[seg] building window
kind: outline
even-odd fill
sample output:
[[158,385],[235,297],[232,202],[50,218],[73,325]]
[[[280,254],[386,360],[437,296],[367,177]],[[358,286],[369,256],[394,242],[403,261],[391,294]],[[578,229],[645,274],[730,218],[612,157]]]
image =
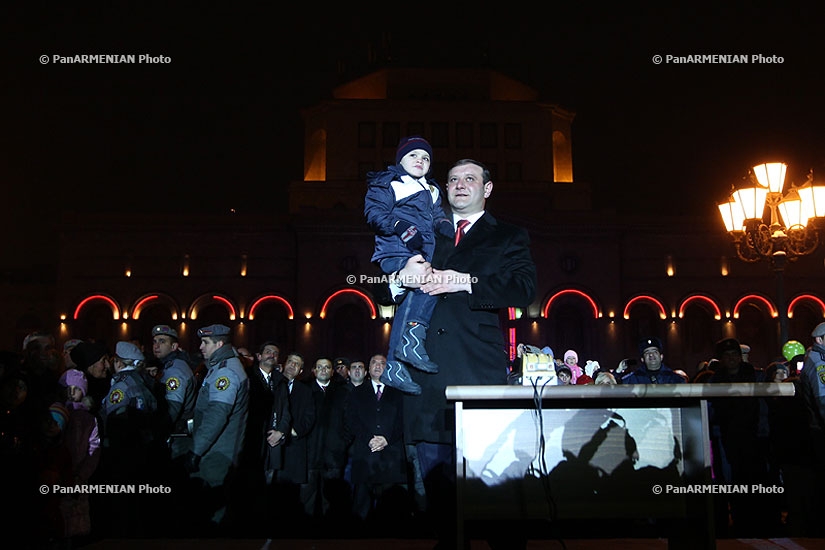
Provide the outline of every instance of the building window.
[[480,147],[486,149],[493,149],[498,147],[497,123],[482,123],[480,126]]
[[473,148],[473,127],[472,123],[460,123],[462,122],[456,124],[456,146],[459,148]]
[[505,147],[509,149],[521,149],[522,145],[522,132],[520,124],[506,124],[504,128],[505,136]]
[[382,143],[384,148],[395,148],[398,146],[400,139],[400,122],[384,122],[382,128]]
[[407,126],[407,136],[420,136],[424,137],[425,126],[423,122],[409,122]]
[[506,180],[509,182],[518,182],[522,181],[522,164],[519,162],[508,162],[506,165]]
[[376,124],[373,122],[361,122],[358,126],[358,144],[359,148],[374,148],[376,145]]
[[432,132],[432,146],[438,148],[449,148],[449,124],[445,122],[435,122],[431,124]]

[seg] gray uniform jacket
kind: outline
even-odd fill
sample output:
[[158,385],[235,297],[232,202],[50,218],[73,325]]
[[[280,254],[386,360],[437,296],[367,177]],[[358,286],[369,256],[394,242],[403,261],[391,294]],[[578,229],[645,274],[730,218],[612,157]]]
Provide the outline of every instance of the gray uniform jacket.
[[193,475],[202,479],[210,486],[222,486],[230,468],[236,465],[243,441],[247,421],[249,380],[231,344],[225,344],[214,353],[207,364],[208,371],[199,392],[195,409],[193,443],[193,452],[201,457],[200,470]]

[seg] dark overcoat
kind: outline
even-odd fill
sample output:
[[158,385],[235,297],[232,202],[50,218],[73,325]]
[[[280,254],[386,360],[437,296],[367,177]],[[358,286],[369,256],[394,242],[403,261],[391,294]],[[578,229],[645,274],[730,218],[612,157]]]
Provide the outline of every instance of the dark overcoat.
[[[406,464],[403,435],[403,394],[394,388],[388,387],[382,388],[382,398],[377,400],[373,385],[368,379],[350,393],[347,405],[346,423],[347,431],[353,441],[351,449],[352,465],[352,482],[358,484],[389,484],[406,482]],[[372,452],[369,447],[370,440],[377,435],[384,436],[388,444],[382,451]]]
[[472,293],[462,292],[440,295],[429,327],[426,348],[430,358],[441,367],[437,374],[415,373],[415,380],[423,387],[421,396],[405,396],[405,421],[407,425],[408,443],[425,442],[450,444],[454,443],[454,407],[446,401],[445,388],[451,385],[503,385],[507,383],[509,358],[500,321],[501,310],[510,307],[526,308],[533,301],[537,282],[536,270],[529,248],[529,235],[525,229],[496,220],[492,215],[486,213],[475,222],[456,248],[451,239],[438,234],[432,264],[434,268],[470,274],[474,279]]

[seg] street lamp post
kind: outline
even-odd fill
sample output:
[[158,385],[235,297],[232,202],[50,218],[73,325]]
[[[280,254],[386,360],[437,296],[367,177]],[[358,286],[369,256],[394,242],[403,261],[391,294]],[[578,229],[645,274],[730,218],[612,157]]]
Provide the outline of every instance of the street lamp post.
[[[825,214],[825,185],[814,185],[812,172],[809,172],[806,182],[801,186],[793,186],[783,194],[787,165],[783,163],[766,163],[754,167],[749,173],[749,183],[754,185],[734,189],[728,201],[718,205],[726,229],[733,238],[737,255],[743,261],[750,263],[768,259],[777,278],[777,305],[779,310],[780,346],[788,340],[788,315],[784,284],[784,272],[787,262],[795,260],[799,257],[813,253],[819,245],[819,228]],[[769,210],[770,222],[766,224],[764,220],[766,206]]]

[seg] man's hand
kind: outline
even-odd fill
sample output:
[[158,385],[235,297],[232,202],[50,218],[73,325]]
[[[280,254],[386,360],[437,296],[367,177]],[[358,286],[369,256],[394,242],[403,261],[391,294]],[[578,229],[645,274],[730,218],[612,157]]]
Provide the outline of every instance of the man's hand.
[[378,452],[382,450],[387,447],[388,443],[385,437],[381,435],[377,435],[370,439],[369,446],[371,452]]
[[457,272],[453,270],[441,270],[433,269],[430,281],[420,287],[422,291],[431,295],[435,295],[465,291],[469,293],[472,293],[472,283],[473,277],[469,274]]
[[283,442],[285,437],[283,433],[279,431],[275,430],[269,430],[267,433],[267,439],[266,437],[267,442],[271,447],[275,447]]
[[407,288],[419,288],[427,281],[432,273],[432,268],[430,263],[425,260],[422,255],[416,254],[408,259],[404,267],[398,273],[396,278],[400,281],[403,286]]
[[414,252],[423,249],[424,241],[419,231],[416,226],[409,222],[404,220],[399,220],[394,227],[395,234],[398,235],[409,250]]

